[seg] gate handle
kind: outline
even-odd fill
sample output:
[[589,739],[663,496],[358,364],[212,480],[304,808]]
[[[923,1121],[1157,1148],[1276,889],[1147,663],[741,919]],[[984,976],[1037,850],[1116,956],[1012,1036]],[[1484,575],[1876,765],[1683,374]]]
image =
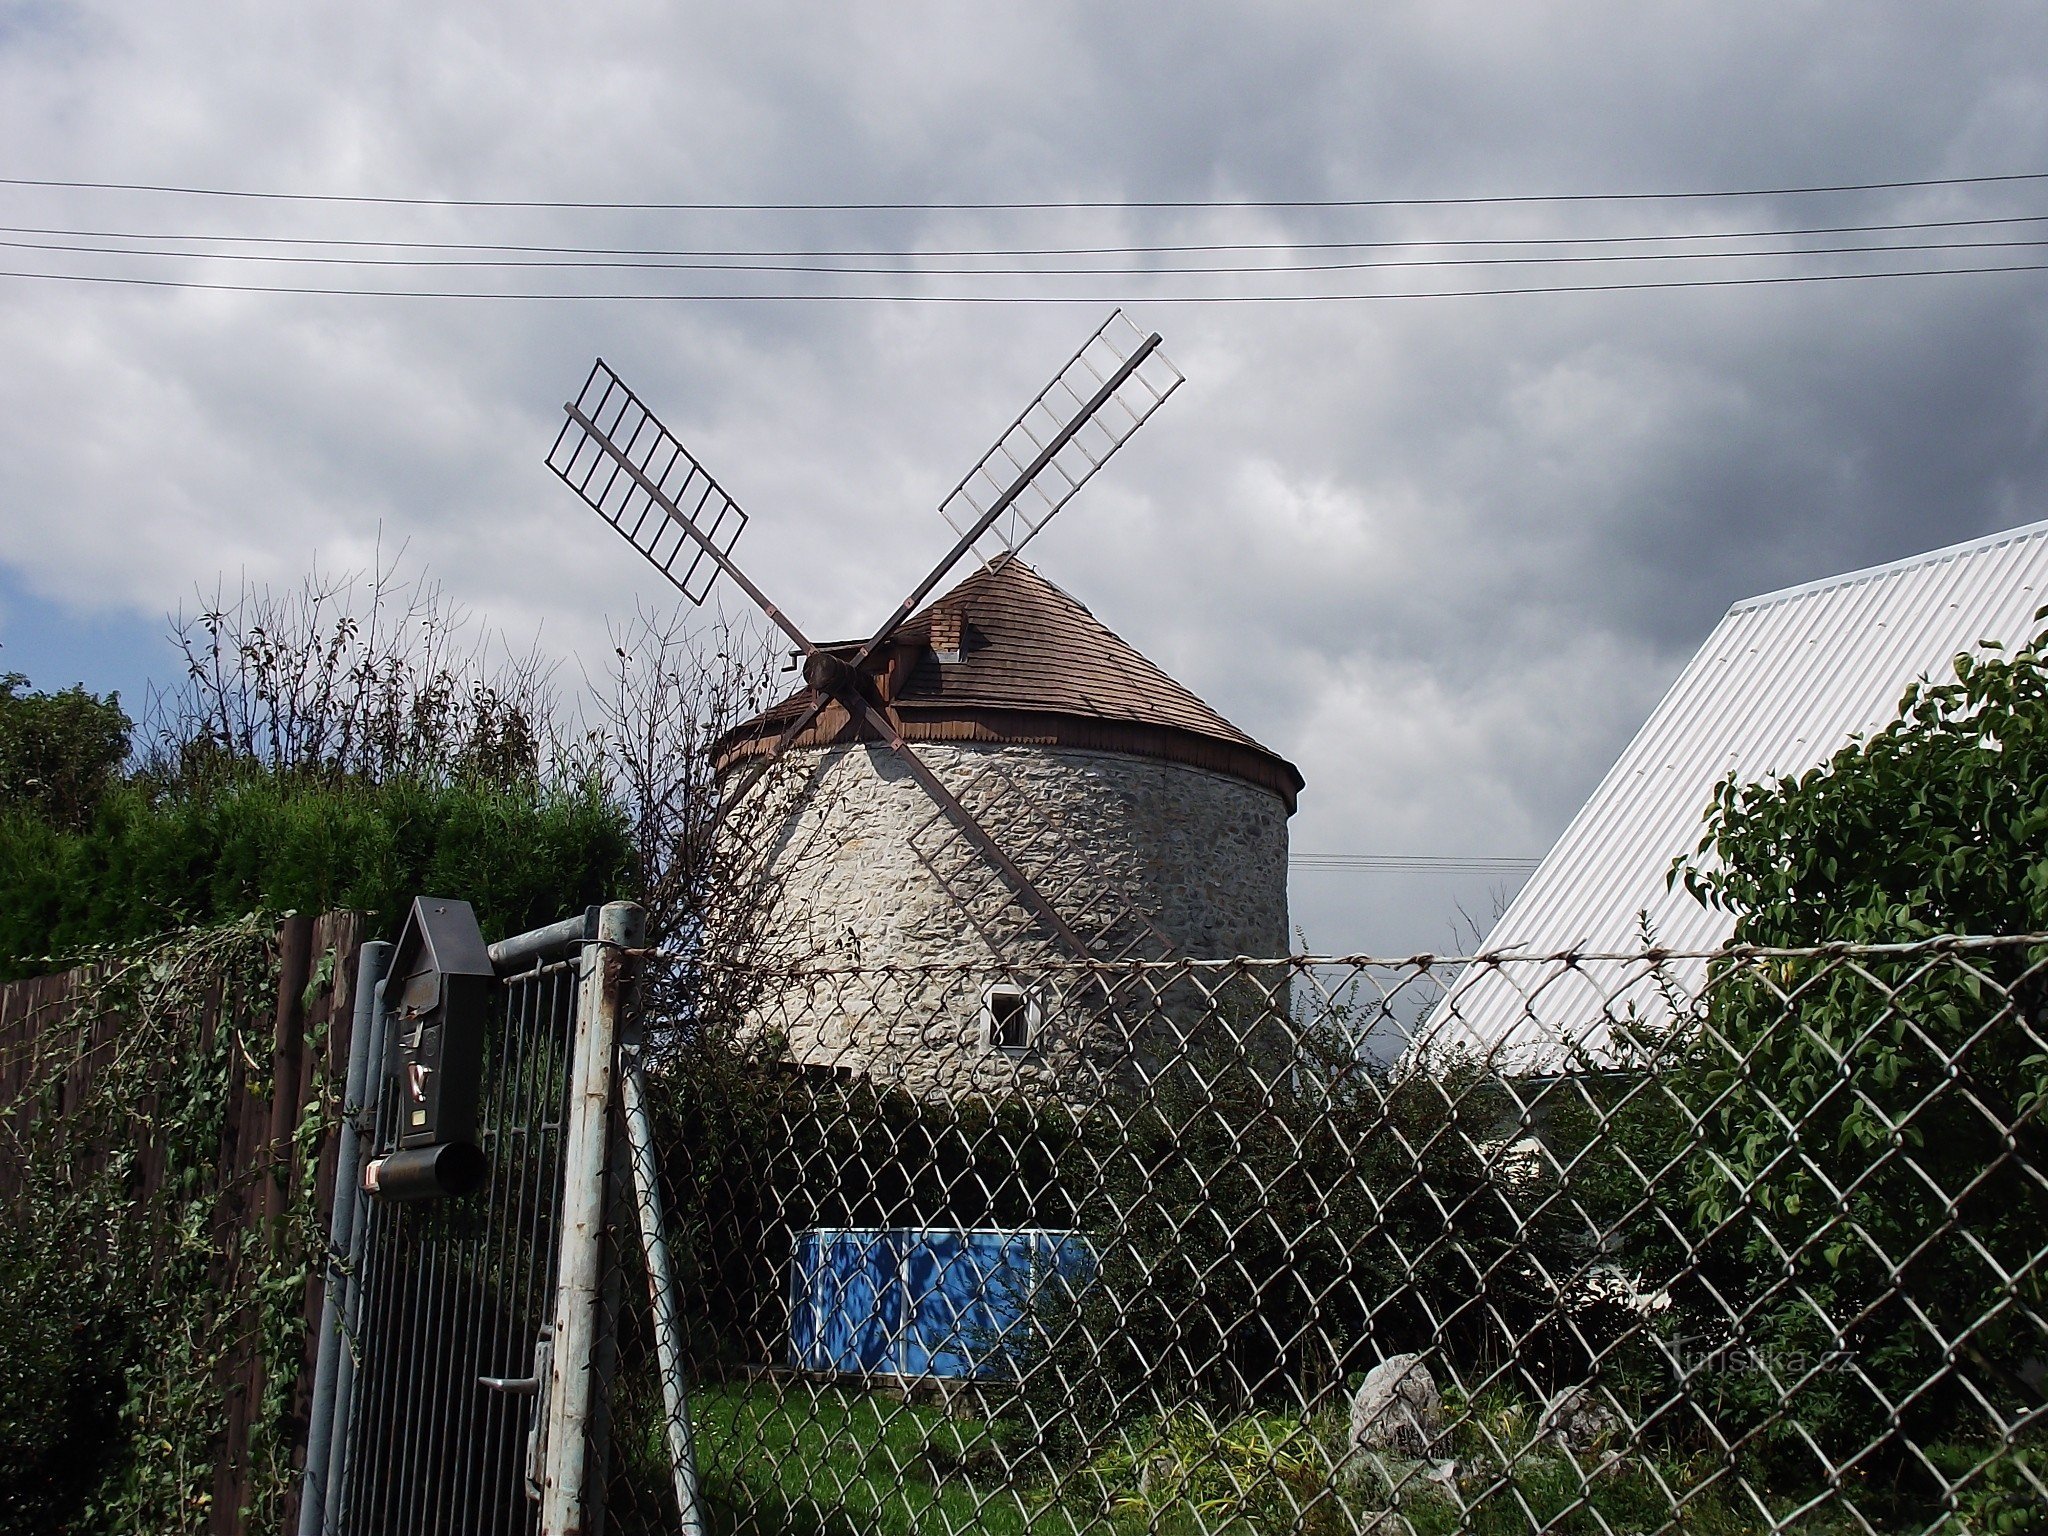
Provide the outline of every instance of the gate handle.
[[544,1494],[543,1478],[548,1430],[548,1384],[552,1374],[553,1328],[544,1325],[537,1334],[534,1352],[533,1375],[520,1378],[478,1377],[479,1384],[485,1389],[536,1398],[526,1438],[525,1490],[529,1498],[538,1503]]

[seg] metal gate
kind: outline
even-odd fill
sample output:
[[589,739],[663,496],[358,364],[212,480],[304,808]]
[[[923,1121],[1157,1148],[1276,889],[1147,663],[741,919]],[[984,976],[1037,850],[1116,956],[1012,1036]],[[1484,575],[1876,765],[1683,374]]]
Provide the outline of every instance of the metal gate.
[[642,927],[640,909],[622,902],[490,945],[474,1124],[481,1188],[438,1198],[397,1199],[377,1190],[379,1169],[400,1150],[410,1109],[397,1037],[416,1012],[385,996],[392,944],[364,945],[333,1212],[331,1261],[312,1403],[299,1536],[565,1536],[604,1530],[612,1386],[625,1330],[660,1378],[672,1500],[660,1525],[697,1531],[695,1479],[653,1149],[627,983]]

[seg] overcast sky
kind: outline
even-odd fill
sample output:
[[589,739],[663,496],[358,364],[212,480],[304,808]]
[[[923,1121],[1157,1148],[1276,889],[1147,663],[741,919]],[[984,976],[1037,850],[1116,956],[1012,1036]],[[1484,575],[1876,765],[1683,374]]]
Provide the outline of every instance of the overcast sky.
[[[470,608],[562,655],[603,653],[605,619],[661,594],[652,575],[542,467],[564,401],[600,352],[648,398],[754,516],[740,557],[814,635],[871,628],[948,542],[936,502],[1119,297],[1190,381],[1033,548],[1034,564],[1305,775],[1297,849],[1448,855],[1540,855],[1731,601],[2048,515],[2048,272],[1568,294],[1192,305],[1174,294],[1372,293],[2043,262],[2048,220],[1775,243],[2003,241],[1996,249],[1659,264],[1400,268],[1300,276],[912,279],[567,270],[375,269],[0,250],[0,268],[274,285],[549,291],[1078,294],[1077,302],[1017,306],[803,301],[507,302],[244,293],[0,279],[0,669],[133,692],[169,665],[162,615],[223,574],[290,583],[313,562],[343,570],[400,540]],[[1175,6],[380,5],[0,5],[0,176],[385,197],[705,203],[1112,203],[1067,211],[666,212],[307,203],[0,185],[7,241],[52,242],[27,230],[745,250],[1431,241],[1322,259],[1471,256],[1456,241],[1778,230],[2048,215],[2048,180],[1785,197],[1328,208],[1137,208],[1162,201],[1424,199],[1790,187],[2048,172],[2048,13],[2033,5],[1762,4]],[[1458,905],[1484,917],[1493,876],[1299,873],[1294,915],[1314,948],[1398,952],[1450,944]]]

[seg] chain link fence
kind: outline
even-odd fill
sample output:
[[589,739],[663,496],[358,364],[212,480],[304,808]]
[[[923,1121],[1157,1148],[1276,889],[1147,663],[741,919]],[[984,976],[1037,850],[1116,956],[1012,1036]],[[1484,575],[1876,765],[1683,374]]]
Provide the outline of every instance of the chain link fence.
[[[1879,948],[1507,958],[710,971],[693,1016],[650,1026],[645,1059],[689,1375],[688,1421],[707,1529],[726,1531],[1480,1532],[2021,1531],[2048,1528],[2048,1188],[2043,1159],[2048,939],[2000,937]],[[644,1300],[622,1331],[607,1464],[612,1530],[673,1529],[675,1419],[665,1411]]]

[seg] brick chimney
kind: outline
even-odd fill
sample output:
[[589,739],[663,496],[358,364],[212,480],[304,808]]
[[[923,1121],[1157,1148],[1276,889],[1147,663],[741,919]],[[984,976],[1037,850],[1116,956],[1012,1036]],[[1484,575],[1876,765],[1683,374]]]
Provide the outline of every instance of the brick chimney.
[[958,663],[962,657],[965,623],[964,603],[935,609],[931,617],[930,626],[930,645],[939,663]]

